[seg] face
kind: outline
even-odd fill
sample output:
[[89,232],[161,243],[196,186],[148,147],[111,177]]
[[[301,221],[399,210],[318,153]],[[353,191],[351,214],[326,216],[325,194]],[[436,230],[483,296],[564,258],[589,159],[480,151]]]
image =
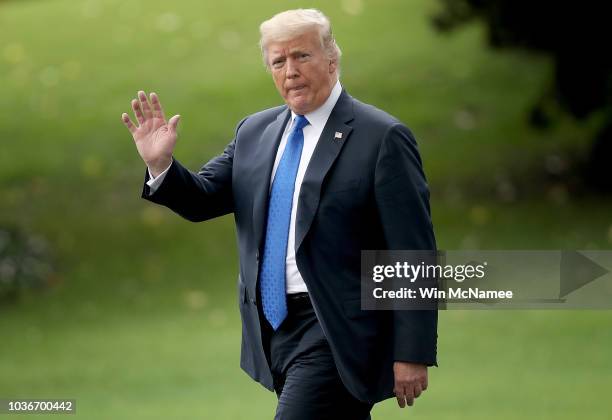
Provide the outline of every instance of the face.
[[267,54],[268,64],[271,71],[276,88],[291,110],[298,114],[304,115],[320,107],[327,99],[337,79],[336,73],[337,67],[336,61],[329,58],[323,49],[318,33],[314,30],[288,41],[280,42],[271,42],[267,47]]

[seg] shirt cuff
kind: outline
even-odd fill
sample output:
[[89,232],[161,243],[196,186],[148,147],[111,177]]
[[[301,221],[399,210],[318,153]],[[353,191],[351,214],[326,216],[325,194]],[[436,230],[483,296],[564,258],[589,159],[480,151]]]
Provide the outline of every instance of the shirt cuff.
[[149,168],[147,168],[150,179],[145,183],[149,186],[150,192],[150,194],[154,194],[155,192],[159,187],[162,183],[165,177],[173,162],[173,158],[170,165],[162,172],[156,177],[153,176]]

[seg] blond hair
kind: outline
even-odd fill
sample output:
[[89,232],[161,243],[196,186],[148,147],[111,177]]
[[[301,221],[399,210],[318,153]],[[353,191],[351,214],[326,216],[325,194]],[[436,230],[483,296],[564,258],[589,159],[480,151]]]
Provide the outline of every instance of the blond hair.
[[316,9],[295,9],[281,12],[275,15],[271,18],[263,22],[260,26],[260,32],[261,36],[259,44],[261,49],[264,64],[269,68],[267,53],[267,47],[270,42],[282,42],[290,40],[313,30],[317,30],[321,43],[322,48],[330,59],[336,61],[339,67],[341,51],[333,36],[330,21],[322,12]]

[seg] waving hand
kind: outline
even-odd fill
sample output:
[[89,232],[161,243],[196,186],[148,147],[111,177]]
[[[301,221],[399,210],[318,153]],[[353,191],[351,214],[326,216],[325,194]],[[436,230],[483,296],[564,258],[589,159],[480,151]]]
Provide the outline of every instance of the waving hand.
[[181,115],[176,115],[166,121],[162,107],[158,97],[155,93],[150,93],[150,98],[148,99],[144,91],[138,91],[138,99],[132,99],[131,106],[138,123],[137,125],[131,120],[127,113],[122,113],[122,120],[132,135],[137,148],[138,152],[151,171],[155,177],[172,163],[172,155],[177,139],[177,126]]

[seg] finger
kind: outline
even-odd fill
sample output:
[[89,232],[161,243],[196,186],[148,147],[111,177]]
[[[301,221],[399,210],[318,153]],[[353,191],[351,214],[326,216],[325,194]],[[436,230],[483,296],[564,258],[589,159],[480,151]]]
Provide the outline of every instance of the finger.
[[122,116],[122,120],[124,124],[127,127],[131,134],[134,134],[137,129],[129,117],[127,113],[123,113]]
[[156,93],[152,92],[151,94],[150,92],[150,100],[152,105],[153,113],[153,117],[156,118],[160,118],[164,120],[165,122],[165,117],[164,112],[158,97]]
[[404,388],[396,386],[394,390],[398,404],[400,408],[404,408],[406,404],[404,392]]
[[400,407],[403,408],[407,406],[412,406],[414,402],[414,393],[412,385],[408,384],[404,385],[401,381],[400,383],[396,385],[395,389],[394,389],[397,400]]
[[414,390],[412,386],[408,386],[403,389],[405,389],[405,393],[406,403],[408,406],[413,406],[414,402]]
[[140,125],[144,124],[144,118],[142,110],[139,101],[135,99],[133,99],[131,103],[134,113],[139,124]]
[[169,130],[173,131],[171,132],[176,132],[177,127],[180,119],[180,115],[174,115],[168,122]]
[[144,116],[145,120],[146,119],[152,118],[152,111],[146,95],[144,91],[140,91],[138,92],[138,96]]
[[422,394],[423,390],[420,384],[416,384],[414,388],[414,396],[415,400],[417,398]]

